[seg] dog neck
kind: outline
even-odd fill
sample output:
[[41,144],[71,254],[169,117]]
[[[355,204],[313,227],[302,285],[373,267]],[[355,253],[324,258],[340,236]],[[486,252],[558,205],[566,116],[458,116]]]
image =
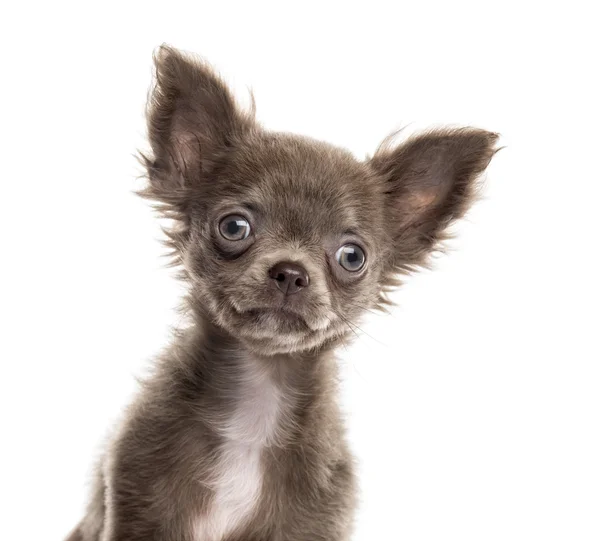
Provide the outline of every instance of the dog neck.
[[261,355],[244,345],[242,341],[204,318],[194,319],[194,325],[176,342],[176,356],[179,368],[174,374],[178,381],[176,387],[181,390],[186,400],[198,405],[198,412],[208,426],[226,439],[248,443],[285,445],[291,440],[302,436],[303,428],[310,421],[311,413],[330,411],[336,399],[337,366],[331,351],[322,350],[293,354]]

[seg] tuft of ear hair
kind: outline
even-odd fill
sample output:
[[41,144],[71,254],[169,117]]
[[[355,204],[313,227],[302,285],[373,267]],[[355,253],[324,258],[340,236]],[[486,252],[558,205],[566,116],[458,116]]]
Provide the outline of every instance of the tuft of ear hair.
[[226,85],[210,66],[197,56],[187,54],[163,44],[154,54],[155,72],[155,82],[148,99],[147,114],[148,135],[153,156],[143,157],[148,173],[150,185],[144,195],[169,205],[174,204],[184,198],[189,187],[209,176],[211,171],[219,161],[252,126],[254,122],[254,111],[247,113],[240,110]]
[[463,216],[476,194],[477,180],[486,168],[496,152],[497,134],[475,128],[436,129],[413,137],[394,148],[384,142],[370,161],[370,165],[383,179],[386,198],[387,223],[390,224],[393,247],[390,273],[406,272],[426,264],[427,257],[439,242],[447,239],[447,229],[451,222]]

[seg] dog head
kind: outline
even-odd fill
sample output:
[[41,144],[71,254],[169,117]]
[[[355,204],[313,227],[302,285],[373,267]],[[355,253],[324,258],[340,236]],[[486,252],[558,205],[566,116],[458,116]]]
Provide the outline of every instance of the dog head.
[[150,182],[142,194],[157,201],[165,216],[173,220],[168,240],[191,285],[190,299],[195,310],[260,353],[293,352],[316,348],[334,342],[351,332],[362,312],[385,302],[384,294],[395,282],[395,276],[423,264],[451,221],[463,215],[470,202],[477,177],[485,170],[495,151],[496,134],[470,128],[430,131],[396,146],[384,143],[371,159],[359,162],[348,151],[303,137],[266,131],[254,120],[254,111],[242,112],[222,80],[204,62],[163,45],[155,55],[156,79],[148,107],[148,130],[152,153],[144,158]]

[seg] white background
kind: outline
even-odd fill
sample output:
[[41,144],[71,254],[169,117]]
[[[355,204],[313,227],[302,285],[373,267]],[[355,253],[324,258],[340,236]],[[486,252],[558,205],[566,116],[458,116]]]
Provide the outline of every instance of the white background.
[[132,154],[144,145],[144,102],[151,78],[151,53],[162,41],[202,54],[218,68],[244,104],[251,86],[258,104],[258,116],[267,128],[298,132],[339,144],[364,158],[390,132],[407,123],[410,131],[440,123],[470,124],[500,132],[504,146],[489,169],[484,199],[459,226],[449,254],[436,260],[434,271],[412,277],[395,297],[398,306],[390,316],[366,318],[363,335],[351,349],[339,351],[344,372],[343,396],[352,445],[360,464],[362,499],[354,540],[600,540],[600,385],[598,236],[600,107],[598,19],[590,2],[483,2],[235,3],[213,2],[15,3],[1,10],[0,232],[2,240],[0,316],[0,537],[8,541],[61,539],[81,517],[91,465],[105,435],[135,388],[135,377],[166,342],[180,290],[161,260],[160,229],[146,203],[133,196],[140,170]]

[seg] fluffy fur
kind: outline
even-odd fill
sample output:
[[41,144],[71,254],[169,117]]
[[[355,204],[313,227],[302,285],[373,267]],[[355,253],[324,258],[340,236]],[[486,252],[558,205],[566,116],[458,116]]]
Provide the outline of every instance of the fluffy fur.
[[[332,351],[349,336],[365,309],[381,307],[399,274],[422,266],[453,220],[462,216],[472,200],[476,181],[495,153],[496,134],[473,128],[433,130],[395,146],[385,142],[371,159],[360,162],[345,150],[303,137],[266,131],[256,121],[253,113],[240,110],[223,81],[203,61],[163,45],[155,55],[156,79],[148,104],[148,130],[151,152],[143,158],[149,180],[141,195],[152,200],[173,225],[167,232],[173,261],[190,287],[185,306],[192,324],[180,331],[131,405],[98,470],[93,496],[85,518],[68,539],[72,541],[341,541],[349,539],[355,505],[355,478],[336,399],[336,366]],[[310,279],[296,293],[287,295],[270,270],[281,261],[302,267]],[[355,272],[346,270],[337,260],[338,249],[348,243],[360,247],[366,255],[364,266]],[[224,217],[241,215],[252,228],[246,239],[228,240],[219,229]]]

